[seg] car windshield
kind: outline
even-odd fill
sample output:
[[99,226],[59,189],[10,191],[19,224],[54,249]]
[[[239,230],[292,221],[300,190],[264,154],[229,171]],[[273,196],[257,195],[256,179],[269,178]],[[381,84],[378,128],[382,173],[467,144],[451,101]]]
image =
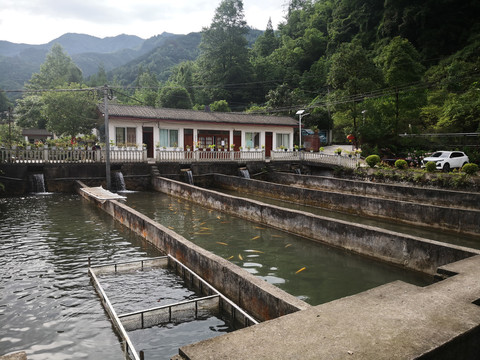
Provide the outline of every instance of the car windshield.
[[447,158],[449,154],[450,153],[442,152],[437,152],[432,155],[430,156],[432,157]]

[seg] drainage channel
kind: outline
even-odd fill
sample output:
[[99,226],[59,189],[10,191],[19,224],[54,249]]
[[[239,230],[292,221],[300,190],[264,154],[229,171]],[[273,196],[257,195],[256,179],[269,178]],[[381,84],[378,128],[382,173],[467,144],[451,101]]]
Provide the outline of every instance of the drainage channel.
[[[178,352],[178,348],[182,346],[256,324],[257,321],[187,267],[168,254],[162,257],[94,266],[89,267],[89,274],[104,307],[121,339],[126,357],[137,360],[163,356],[170,358]],[[135,349],[142,348],[141,352]]]

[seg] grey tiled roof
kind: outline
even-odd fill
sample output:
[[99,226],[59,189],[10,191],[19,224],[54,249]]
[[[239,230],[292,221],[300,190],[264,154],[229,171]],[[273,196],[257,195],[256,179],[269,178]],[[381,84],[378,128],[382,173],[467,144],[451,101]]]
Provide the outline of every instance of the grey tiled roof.
[[[201,111],[178,109],[157,108],[145,106],[137,106],[113,104],[108,104],[108,113],[110,118],[125,118],[134,120],[136,119],[140,120],[145,119],[166,120],[189,121],[215,123],[247,124],[254,125],[294,126],[298,125],[297,121],[291,117],[285,116],[259,115],[240,113],[209,112]],[[104,105],[100,103],[99,110],[103,114]]]

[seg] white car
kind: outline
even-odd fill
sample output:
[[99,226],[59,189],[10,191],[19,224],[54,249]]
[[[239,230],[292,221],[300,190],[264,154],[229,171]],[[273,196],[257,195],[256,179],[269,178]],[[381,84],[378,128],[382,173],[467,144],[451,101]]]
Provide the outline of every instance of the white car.
[[426,167],[425,166],[427,162],[431,161],[436,163],[436,168],[443,171],[448,172],[453,168],[461,168],[469,162],[469,158],[465,153],[458,151],[437,151],[430,156],[423,159],[422,162],[422,167]]

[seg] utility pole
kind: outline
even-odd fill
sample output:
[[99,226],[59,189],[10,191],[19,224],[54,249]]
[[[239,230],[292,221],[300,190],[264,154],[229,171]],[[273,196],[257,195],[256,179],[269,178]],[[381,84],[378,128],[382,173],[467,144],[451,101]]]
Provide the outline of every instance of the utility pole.
[[8,117],[9,133],[9,147],[11,150],[12,146],[12,142],[11,129],[11,120],[12,108],[10,107],[8,107]]
[[105,131],[105,143],[106,149],[105,147],[106,173],[106,184],[107,190],[111,190],[111,183],[110,160],[110,154],[109,131],[109,127],[108,110],[109,90],[108,85],[105,84],[103,89],[104,91],[104,109]]

